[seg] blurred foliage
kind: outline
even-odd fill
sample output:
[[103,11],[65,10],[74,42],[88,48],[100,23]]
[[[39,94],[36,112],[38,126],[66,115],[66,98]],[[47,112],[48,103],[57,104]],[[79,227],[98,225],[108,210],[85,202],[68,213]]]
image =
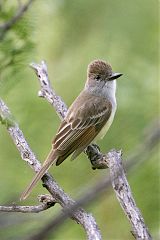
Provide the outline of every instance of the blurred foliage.
[[[15,87],[12,85],[14,85],[18,82],[19,78],[17,75],[17,81],[10,81],[10,79],[13,75],[15,76],[24,71],[24,68],[27,63],[27,60],[29,60],[30,53],[33,49],[34,45],[33,41],[30,35],[32,28],[31,22],[27,16],[26,18],[26,16],[22,18],[7,31],[3,27],[3,25],[12,19],[15,15],[20,7],[20,1],[19,3],[14,1],[11,3],[12,2],[7,0],[3,1],[0,1],[0,75],[1,93],[3,89],[4,84],[5,86],[5,91],[7,87],[9,89]],[[5,80],[5,84],[1,83]]]
[[[5,36],[0,42],[0,96],[5,100],[18,122],[34,152],[40,160],[44,160],[51,147],[51,140],[55,133],[59,123],[59,119],[51,107],[43,100],[36,97],[39,86],[35,76],[28,66],[31,61],[37,61],[46,60],[49,68],[49,75],[55,90],[60,94],[69,106],[83,87],[86,77],[86,69],[89,62],[97,58],[109,61],[114,70],[125,74],[118,82],[117,95],[118,108],[114,122],[106,137],[99,144],[104,152],[112,148],[123,149],[125,159],[144,138],[144,132],[146,128],[158,115],[158,1],[142,0],[129,1],[121,0],[104,0],[98,1],[48,0],[44,1],[40,0],[34,3],[25,15]],[[132,171],[128,177],[138,206],[141,210],[144,218],[154,238],[158,240],[159,202],[159,169],[157,148],[146,160],[144,164]],[[4,127],[0,125],[0,170],[1,178],[0,187],[1,191],[0,203],[3,204],[15,202],[19,205],[19,196],[33,175],[32,171],[21,159]],[[130,233],[131,228],[118,203],[111,189],[88,206],[87,210],[93,213],[102,232],[103,239],[133,239]],[[63,189],[75,198],[79,196],[93,184],[106,175],[106,171],[93,171],[83,153],[76,161],[72,162],[68,159],[59,167],[50,170]],[[56,205],[53,209],[39,214],[26,215],[4,213],[0,215],[0,231],[1,239],[22,239],[22,236],[38,231],[39,227],[50,221],[61,208]],[[69,219],[56,234],[54,239],[85,239],[85,235],[81,227]],[[0,1],[0,21],[3,23],[13,16],[17,6],[17,1]],[[45,192],[40,183],[25,204],[35,204],[36,194]]]

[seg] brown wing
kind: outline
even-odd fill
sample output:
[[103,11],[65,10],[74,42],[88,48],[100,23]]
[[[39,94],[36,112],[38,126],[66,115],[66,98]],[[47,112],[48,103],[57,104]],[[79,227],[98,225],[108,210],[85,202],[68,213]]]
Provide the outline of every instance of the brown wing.
[[92,141],[102,128],[110,116],[112,107],[111,103],[104,98],[91,95],[89,96],[83,91],[82,93],[75,101],[69,109],[66,117],[63,122],[62,122],[54,140],[53,141],[53,149],[55,149],[59,157],[56,164],[58,165],[67,157],[74,152],[73,158],[77,157]]

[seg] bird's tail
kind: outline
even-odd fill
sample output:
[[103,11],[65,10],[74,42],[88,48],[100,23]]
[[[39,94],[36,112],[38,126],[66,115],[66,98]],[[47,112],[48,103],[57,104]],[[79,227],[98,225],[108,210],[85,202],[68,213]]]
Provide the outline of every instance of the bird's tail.
[[35,186],[39,180],[40,180],[50,167],[53,163],[55,163],[57,159],[57,155],[55,151],[52,149],[44,162],[39,172],[37,172],[32,181],[28,186],[25,191],[21,194],[20,200],[25,200],[30,194],[32,190]]

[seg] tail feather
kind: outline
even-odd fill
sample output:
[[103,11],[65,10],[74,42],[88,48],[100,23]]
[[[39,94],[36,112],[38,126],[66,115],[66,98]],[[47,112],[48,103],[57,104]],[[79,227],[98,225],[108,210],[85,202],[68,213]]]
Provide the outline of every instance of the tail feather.
[[47,171],[54,162],[55,164],[55,162],[57,158],[57,155],[56,154],[52,149],[51,152],[50,152],[42,166],[42,167],[39,172],[37,172],[32,181],[28,186],[25,191],[21,194],[20,200],[25,200],[30,194],[32,190],[38,182],[43,176]]

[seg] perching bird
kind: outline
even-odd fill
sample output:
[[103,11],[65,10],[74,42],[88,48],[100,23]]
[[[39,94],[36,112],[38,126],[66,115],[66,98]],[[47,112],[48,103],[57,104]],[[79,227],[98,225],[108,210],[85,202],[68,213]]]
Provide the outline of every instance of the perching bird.
[[22,200],[26,199],[31,192],[33,188],[37,183],[43,176],[53,163],[60,165],[67,157],[73,153],[72,159],[75,159],[94,139],[98,137],[103,138],[113,121],[117,106],[115,93],[116,93],[116,79],[123,75],[120,73],[113,73],[111,65],[104,61],[100,60],[95,60],[88,65],[87,76],[87,80],[85,84],[84,88],[79,95],[72,104],[68,110],[66,116],[62,122],[55,137],[52,142],[52,148],[47,158],[44,162],[39,172],[35,176],[32,181],[27,188],[22,194],[20,199]]

